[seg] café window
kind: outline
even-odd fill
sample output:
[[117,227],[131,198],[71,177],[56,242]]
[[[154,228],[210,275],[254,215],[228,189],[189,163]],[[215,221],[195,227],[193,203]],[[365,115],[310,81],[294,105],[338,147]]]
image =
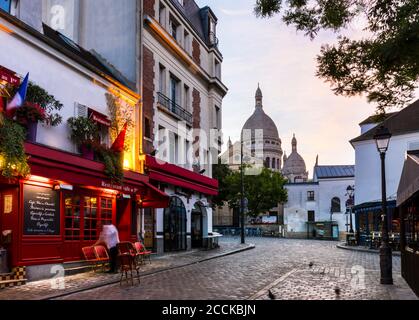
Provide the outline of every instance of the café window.
[[11,1],[13,0],[0,0],[0,9],[1,9],[9,13],[10,13],[11,5]]
[[112,198],[82,195],[66,194],[64,196],[65,210],[65,240],[81,240],[94,241],[98,239],[101,229],[101,224],[107,225],[112,224],[112,216],[113,200]]

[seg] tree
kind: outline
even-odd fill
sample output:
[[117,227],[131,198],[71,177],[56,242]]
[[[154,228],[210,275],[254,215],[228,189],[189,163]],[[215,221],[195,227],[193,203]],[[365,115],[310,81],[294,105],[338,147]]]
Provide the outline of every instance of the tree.
[[[276,14],[283,12],[283,20],[288,25],[293,25],[298,30],[303,32],[313,40],[320,30],[332,30],[337,34],[339,42],[335,45],[323,44],[320,54],[317,58],[318,65],[317,76],[330,83],[333,91],[338,95],[347,96],[366,95],[368,101],[377,105],[377,113],[384,113],[389,107],[401,107],[413,99],[419,76],[419,0],[406,0],[402,1],[388,0],[272,0],[256,0],[255,12],[258,17],[271,17]],[[353,40],[343,35],[343,30],[356,18],[365,19],[367,25],[365,29],[366,37],[360,40]]]
[[223,206],[225,202],[228,202],[229,188],[229,187],[227,183],[228,178],[232,173],[232,171],[227,164],[225,164],[221,163],[221,159],[219,159],[219,163],[213,165],[213,178],[218,180],[219,184],[219,192],[217,196],[212,197],[212,204],[213,208],[219,207]]
[[[283,185],[287,182],[286,181],[281,174],[266,168],[263,168],[259,175],[244,175],[244,195],[248,200],[249,216],[255,217],[262,213],[264,213],[281,203],[287,202],[287,192]],[[241,197],[241,176],[240,171],[234,171],[225,178],[225,184],[229,187],[226,196],[230,207],[236,207],[240,205]],[[246,165],[245,170],[249,167]]]

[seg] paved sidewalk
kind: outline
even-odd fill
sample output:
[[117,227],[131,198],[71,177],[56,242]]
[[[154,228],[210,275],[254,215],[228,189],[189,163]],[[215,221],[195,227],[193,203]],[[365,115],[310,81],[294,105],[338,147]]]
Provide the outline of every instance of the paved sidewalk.
[[[371,249],[367,247],[359,246],[349,246],[344,242],[343,242],[339,244],[338,243],[337,248],[346,250],[350,250],[354,251],[370,253],[375,254],[379,254],[379,249]],[[400,251],[394,251],[392,252],[393,256],[401,256],[401,255]]]
[[[97,288],[111,284],[119,283],[120,278],[120,274],[112,274],[87,272],[89,273],[79,274],[65,277],[64,289],[56,288],[60,285],[58,281],[44,280],[29,283],[24,286],[4,289],[0,291],[0,300],[43,300],[56,298],[86,290]],[[198,250],[194,250],[186,252],[166,254],[162,256],[153,257],[151,265],[147,262],[141,269],[141,276],[149,275],[157,273],[187,266],[230,255],[255,248],[254,244],[247,244],[243,245],[236,243],[228,243],[220,243],[220,248],[208,251]]]

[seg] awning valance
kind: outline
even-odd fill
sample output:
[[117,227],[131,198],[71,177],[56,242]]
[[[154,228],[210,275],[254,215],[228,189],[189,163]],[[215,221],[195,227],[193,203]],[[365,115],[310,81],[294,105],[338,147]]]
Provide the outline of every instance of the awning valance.
[[[368,202],[354,206],[352,210],[356,213],[360,213],[374,211],[380,211],[382,208],[382,202],[380,201],[377,201],[373,202]],[[394,200],[388,200],[387,203],[387,207],[388,209],[392,209],[396,207],[396,201]]]
[[147,155],[146,164],[150,179],[151,180],[165,183],[180,187],[208,195],[218,195],[218,180],[213,179],[169,163],[161,162],[155,158]]
[[412,151],[408,152],[403,169],[398,189],[397,196],[397,206],[401,205],[405,202],[412,196],[419,191],[419,151]]

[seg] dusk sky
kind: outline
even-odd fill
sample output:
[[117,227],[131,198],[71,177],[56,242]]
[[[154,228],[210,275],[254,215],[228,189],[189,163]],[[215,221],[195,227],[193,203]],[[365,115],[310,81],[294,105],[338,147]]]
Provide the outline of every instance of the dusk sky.
[[[209,5],[218,17],[218,37],[220,41],[220,49],[224,57],[223,68],[223,82],[229,87],[229,92],[223,102],[223,130],[226,143],[230,135],[234,143],[239,140],[241,129],[247,119],[254,111],[254,95],[259,81],[264,97],[264,109],[277,125],[284,150],[288,155],[291,151],[291,140],[294,132],[298,140],[298,151],[304,158],[311,177],[317,153],[321,164],[354,164],[354,150],[348,141],[360,134],[359,123],[375,111],[375,106],[367,103],[365,97],[346,98],[334,95],[329,85],[315,76],[316,66],[316,58],[322,44],[336,42],[336,35],[331,32],[323,32],[313,42],[291,26],[287,28],[279,15],[269,19],[256,18],[252,12],[256,0],[196,0],[200,6]],[[347,34],[360,36],[362,28],[356,21],[348,30]]]

